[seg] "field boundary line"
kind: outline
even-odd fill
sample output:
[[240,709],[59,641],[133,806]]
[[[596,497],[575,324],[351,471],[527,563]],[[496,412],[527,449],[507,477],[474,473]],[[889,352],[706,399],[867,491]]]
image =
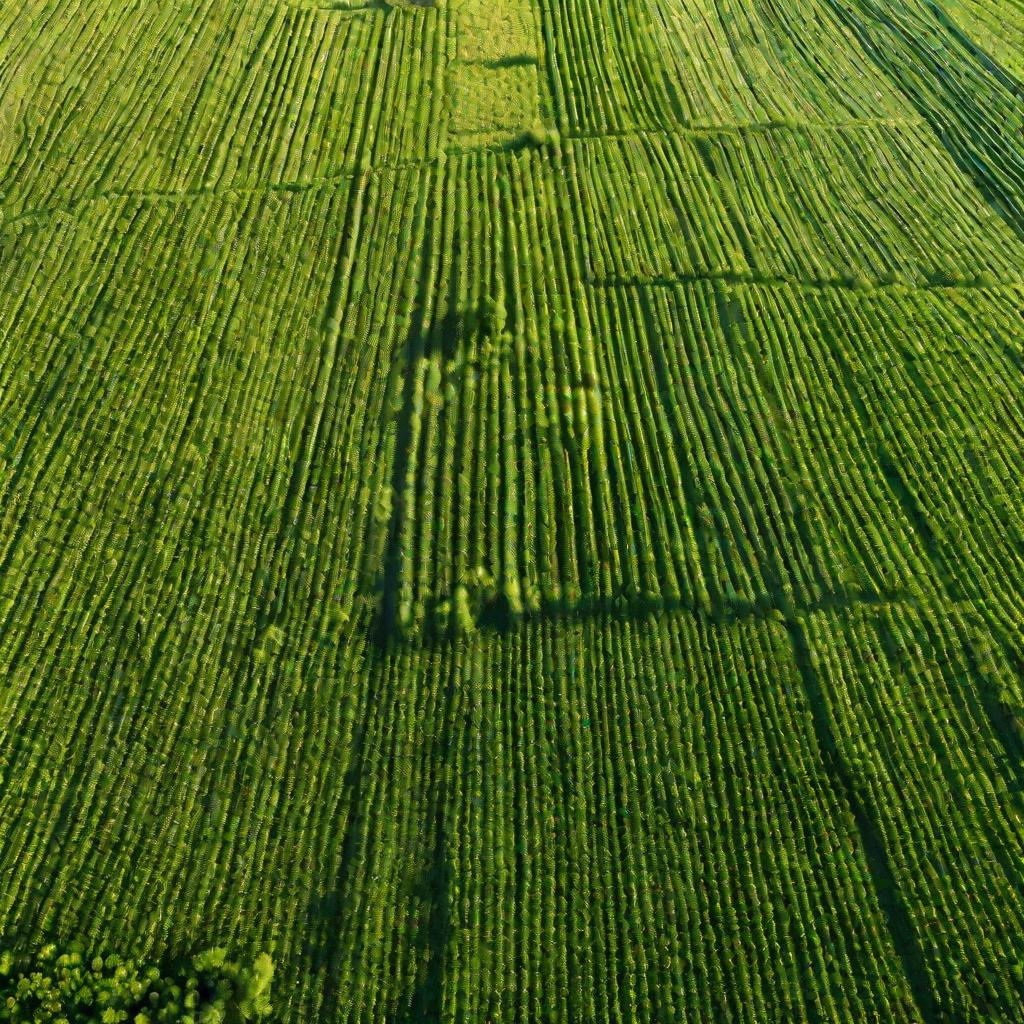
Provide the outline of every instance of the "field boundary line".
[[863,118],[844,121],[800,121],[792,120],[708,123],[694,123],[660,127],[638,126],[620,129],[567,131],[559,133],[563,139],[574,141],[598,141],[606,139],[661,137],[702,137],[726,134],[758,134],[789,131],[798,132],[836,132],[884,127],[892,128],[927,127],[922,118]]
[[115,189],[73,197],[61,204],[24,211],[6,221],[0,217],[0,238],[12,227],[28,222],[35,222],[33,226],[42,226],[50,217],[62,213],[74,213],[79,206],[110,200],[137,198],[143,201],[175,203],[207,197],[227,199],[243,198],[266,193],[302,193],[324,189],[352,180],[357,180],[367,175],[371,177],[389,173],[424,169],[437,163],[437,158],[422,158],[383,164],[362,169],[356,167],[316,178],[277,181],[253,185],[203,187],[191,189]]
[[1024,281],[997,281],[990,284],[980,284],[972,279],[940,283],[889,282],[878,280],[856,283],[841,278],[818,280],[779,276],[768,276],[724,271],[650,277],[638,276],[607,278],[597,278],[587,275],[583,276],[581,283],[588,287],[599,290],[616,289],[672,288],[706,282],[711,282],[769,288],[791,287],[809,291],[832,291],[869,292],[884,291],[917,293],[925,291],[972,292],[1002,291],[1014,292],[1024,288]]
[[[604,595],[572,602],[542,599],[539,604],[526,608],[505,625],[493,626],[478,622],[477,629],[482,632],[514,633],[520,628],[543,623],[577,623],[592,620],[621,622],[638,621],[651,617],[684,615],[711,625],[725,627],[734,624],[776,622],[780,625],[818,615],[846,616],[860,612],[875,613],[890,609],[909,609],[934,613],[952,610],[976,611],[975,602],[969,599],[953,599],[936,593],[919,597],[906,593],[879,594],[848,592],[827,594],[818,599],[787,608],[780,601],[734,606],[717,605],[710,609],[686,600],[669,598],[644,598],[634,594]],[[430,646],[434,643],[449,641],[446,631],[421,626],[404,634],[393,633],[388,643]],[[372,612],[377,606],[377,597],[363,593],[358,600]]]

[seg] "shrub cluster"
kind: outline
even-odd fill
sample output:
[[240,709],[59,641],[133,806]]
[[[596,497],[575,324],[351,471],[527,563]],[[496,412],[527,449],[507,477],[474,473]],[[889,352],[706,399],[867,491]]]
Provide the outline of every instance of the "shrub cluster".
[[0,1021],[46,1024],[221,1024],[266,1018],[271,1012],[269,996],[274,964],[266,953],[258,956],[250,969],[227,960],[224,949],[211,949],[197,956],[182,970],[168,974],[156,967],[113,955],[89,958],[76,950],[61,953],[51,944],[30,955],[18,955],[8,951],[0,953]]

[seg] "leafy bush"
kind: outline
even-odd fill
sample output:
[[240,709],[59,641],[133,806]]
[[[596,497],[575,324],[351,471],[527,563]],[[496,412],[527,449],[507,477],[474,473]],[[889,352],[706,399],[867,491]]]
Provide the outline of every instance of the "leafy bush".
[[76,949],[62,954],[51,944],[31,955],[20,955],[7,951],[0,953],[0,1021],[46,1024],[163,1024],[222,1024],[266,1018],[271,1012],[269,994],[274,965],[266,953],[259,955],[250,969],[227,960],[224,949],[214,948],[195,957],[190,965],[175,973],[165,973],[156,967],[113,955],[88,958]]

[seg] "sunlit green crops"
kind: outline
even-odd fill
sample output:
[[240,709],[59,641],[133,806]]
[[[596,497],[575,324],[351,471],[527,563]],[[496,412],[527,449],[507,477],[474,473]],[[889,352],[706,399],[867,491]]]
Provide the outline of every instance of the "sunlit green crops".
[[5,947],[71,942],[140,959],[181,957],[214,944],[275,958],[274,1002],[287,1021],[436,1022],[1008,1022],[1024,1020],[1024,213],[1024,11],[1019,0],[754,0],[611,0],[416,1],[30,0],[0,5],[0,928]]

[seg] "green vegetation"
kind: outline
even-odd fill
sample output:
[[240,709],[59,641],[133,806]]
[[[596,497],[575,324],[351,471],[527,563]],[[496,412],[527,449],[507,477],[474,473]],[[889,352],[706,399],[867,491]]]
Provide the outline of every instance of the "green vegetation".
[[[29,1],[0,4],[0,931],[7,949],[99,949],[100,966],[44,952],[5,974],[9,1020],[104,1013],[198,1022],[264,1013],[269,959],[245,970],[207,958],[165,978],[142,964],[181,964],[212,942],[274,954],[274,1015],[284,1021],[364,1024],[1014,1022],[1024,1001],[1024,130],[1024,11],[1019,0],[755,0],[515,0],[495,7],[479,0]],[[155,990],[166,1017],[138,1005]]]
[[268,955],[260,954],[251,969],[242,969],[227,959],[224,949],[211,949],[195,957],[184,976],[166,976],[156,967],[142,965],[115,955],[87,957],[76,951],[58,954],[56,947],[50,944],[30,957],[17,957],[9,952],[0,953],[0,1020],[30,1024],[113,1024],[124,1021],[133,1024],[217,1024],[266,1018],[271,1012],[269,992],[274,968]]

